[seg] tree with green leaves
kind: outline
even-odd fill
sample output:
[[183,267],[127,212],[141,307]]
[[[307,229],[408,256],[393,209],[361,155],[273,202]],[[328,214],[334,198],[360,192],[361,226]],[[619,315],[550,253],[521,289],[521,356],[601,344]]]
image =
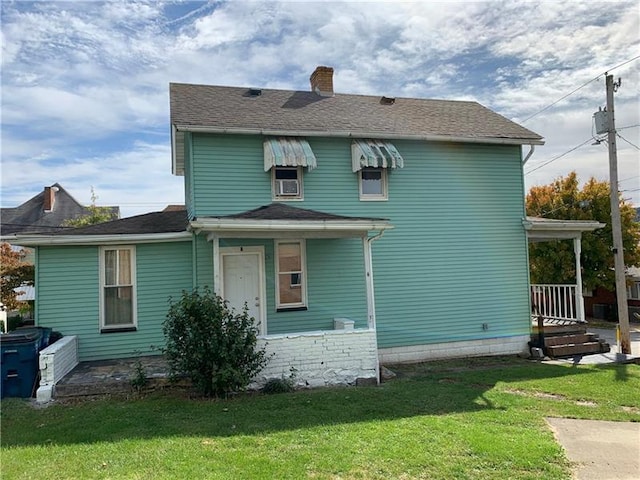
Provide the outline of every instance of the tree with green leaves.
[[[591,178],[580,189],[577,175],[574,170],[565,177],[560,177],[547,185],[532,187],[526,196],[526,205],[527,215],[552,219],[577,220],[592,220],[607,224],[604,228],[584,233],[582,237],[582,276],[584,285],[589,288],[603,287],[611,291],[615,291],[615,281],[613,248],[609,183]],[[529,244],[531,283],[574,283],[576,275],[572,242],[568,240],[547,241]],[[635,221],[636,210],[620,197],[620,209],[625,262],[627,266],[640,265],[640,224]]]
[[87,207],[88,213],[84,215],[64,221],[62,226],[71,227],[82,227],[107,222],[117,219],[116,215],[110,207],[100,207],[96,205],[97,196],[92,186],[91,189],[91,205]]
[[22,293],[18,288],[24,286],[34,286],[34,265],[24,260],[27,254],[27,250],[21,249],[17,250],[12,248],[10,244],[6,243],[0,243],[0,298],[3,304],[10,310],[18,310],[26,304],[18,300],[18,296]]

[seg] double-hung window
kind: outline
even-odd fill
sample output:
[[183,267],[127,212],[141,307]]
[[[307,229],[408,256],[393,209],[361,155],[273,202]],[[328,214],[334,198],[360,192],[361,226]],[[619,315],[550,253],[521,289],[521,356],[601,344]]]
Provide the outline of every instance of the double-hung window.
[[280,241],[276,243],[276,274],[277,308],[280,310],[306,308],[306,286],[305,263],[305,255],[304,242],[300,240],[285,241]]
[[316,167],[316,158],[309,144],[305,139],[296,137],[266,137],[263,142],[264,156],[264,172],[271,170],[272,182],[272,200],[303,200],[303,173],[305,168],[310,171]]
[[633,300],[640,300],[640,281],[633,281],[627,288],[627,293],[628,299]]
[[101,272],[100,313],[101,332],[129,330],[134,330],[137,324],[136,313],[136,271],[135,246],[118,246],[116,247],[105,247],[101,248],[100,266]]
[[364,167],[359,172],[359,190],[361,200],[385,200],[388,198],[387,187],[387,174],[386,169],[382,168]]
[[278,200],[301,199],[303,198],[303,178],[302,167],[275,167],[272,169],[273,181],[273,198]]
[[388,173],[389,169],[404,168],[404,159],[394,145],[388,141],[368,139],[354,139],[351,146],[352,156],[352,170],[358,174],[359,194],[360,201],[379,201],[388,199]]

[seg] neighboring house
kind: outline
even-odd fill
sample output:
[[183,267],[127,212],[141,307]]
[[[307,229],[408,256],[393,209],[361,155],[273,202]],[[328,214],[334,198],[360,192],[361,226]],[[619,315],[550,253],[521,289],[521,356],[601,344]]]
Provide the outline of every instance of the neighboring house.
[[318,67],[311,77],[311,92],[179,84],[170,84],[173,174],[185,176],[186,209],[157,212],[51,235],[20,236],[21,243],[37,247],[37,323],[78,337],[80,361],[133,356],[163,345],[162,326],[170,297],[177,298],[183,291],[208,286],[238,308],[247,305],[274,356],[262,377],[288,375],[290,366],[297,369],[298,378],[313,386],[377,377],[378,362],[413,361],[454,356],[508,354],[525,350],[530,337],[530,305],[525,214],[522,146],[543,144],[541,137],[475,102],[333,94],[332,68]]
[[[52,233],[71,228],[64,226],[65,222],[90,214],[90,208],[82,205],[78,202],[59,184],[46,187],[41,192],[17,207],[5,208],[0,208],[0,232],[1,236],[29,233]],[[110,209],[115,220],[120,217],[119,207],[105,207]]]
[[[60,184],[56,183],[51,186],[44,187],[43,191],[36,195],[17,207],[0,208],[0,234],[2,238],[17,247],[17,245],[10,236],[21,234],[41,233],[48,234],[70,229],[63,224],[68,221],[90,214],[90,208],[79,204]],[[34,301],[34,291],[32,287],[23,287],[19,289],[24,292],[18,299],[22,301]],[[115,220],[120,217],[119,207],[105,207],[110,209]],[[30,263],[34,262],[33,252],[27,248],[28,253],[26,260]]]
[[[615,291],[611,291],[603,287],[599,287],[591,291],[586,292],[585,299],[585,308],[587,315],[599,319],[616,320],[618,316],[617,309],[617,300]],[[626,269],[627,293],[627,301],[629,312],[629,319],[632,321],[639,321],[635,314],[640,315],[640,266],[631,266]],[[640,222],[640,207],[636,209],[636,222]]]

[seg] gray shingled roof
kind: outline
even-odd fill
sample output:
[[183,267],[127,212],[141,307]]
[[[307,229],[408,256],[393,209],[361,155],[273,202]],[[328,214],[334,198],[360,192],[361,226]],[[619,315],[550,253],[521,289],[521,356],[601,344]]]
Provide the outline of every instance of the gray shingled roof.
[[[40,232],[44,235],[63,236],[92,236],[115,235],[132,235],[188,232],[189,221],[187,211],[183,209],[169,209],[159,212],[153,212],[79,228],[69,228],[52,232]],[[352,221],[356,220],[377,221],[386,221],[386,219],[365,217],[351,217],[332,214],[319,211],[295,207],[280,203],[273,203],[261,207],[240,213],[221,216],[207,216],[201,218],[212,218],[258,220],[285,220],[293,222],[298,221]]]
[[352,217],[333,214],[314,210],[295,207],[281,203],[276,202],[274,203],[236,214],[227,215],[218,217],[214,216],[207,216],[206,218],[242,219],[249,220],[277,220],[308,221],[344,220],[348,221],[359,220],[375,221],[388,219],[365,217]]
[[[44,190],[17,207],[0,209],[0,235],[10,235],[20,233],[42,233],[47,234],[70,229],[62,226],[64,222],[90,213],[89,209],[78,202],[59,184],[55,183],[52,187],[59,188],[55,195],[54,209],[50,212],[44,212]],[[118,206],[108,207],[116,218],[119,217],[120,211]]]
[[183,232],[187,231],[188,224],[187,211],[183,209],[149,213],[125,218],[109,222],[73,229],[57,233],[63,235],[108,235],[131,234],[149,234],[162,233]]
[[408,98],[396,98],[394,103],[386,104],[377,96],[338,94],[332,97],[323,97],[313,92],[266,89],[262,89],[260,96],[252,96],[247,88],[170,83],[171,124],[180,130],[201,129],[237,131],[241,130],[274,132],[307,133],[378,138],[418,138],[445,137],[484,140],[507,139],[520,144],[542,143],[542,137],[531,131],[475,102]]

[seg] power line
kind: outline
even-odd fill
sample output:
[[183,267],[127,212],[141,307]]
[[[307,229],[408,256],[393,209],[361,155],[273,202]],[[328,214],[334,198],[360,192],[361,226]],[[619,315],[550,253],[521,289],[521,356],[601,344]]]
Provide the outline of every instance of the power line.
[[622,136],[618,133],[616,131],[616,135],[623,140],[638,150],[640,150],[640,147],[639,147],[628,140]]
[[572,95],[586,86],[595,81],[607,73],[612,71],[631,62],[640,58],[640,55],[639,55],[611,68],[605,72],[598,75],[559,99],[550,104],[539,111],[528,117],[520,123],[524,123],[536,116],[552,107],[561,101]]
[[561,154],[538,166],[524,173],[524,175],[527,175],[553,162],[576,150],[581,147],[590,142],[594,140],[593,139],[592,136],[580,144]]
[[640,175],[635,175],[637,176],[628,177],[624,179],[618,181],[619,184],[626,181],[638,178],[640,178]]

